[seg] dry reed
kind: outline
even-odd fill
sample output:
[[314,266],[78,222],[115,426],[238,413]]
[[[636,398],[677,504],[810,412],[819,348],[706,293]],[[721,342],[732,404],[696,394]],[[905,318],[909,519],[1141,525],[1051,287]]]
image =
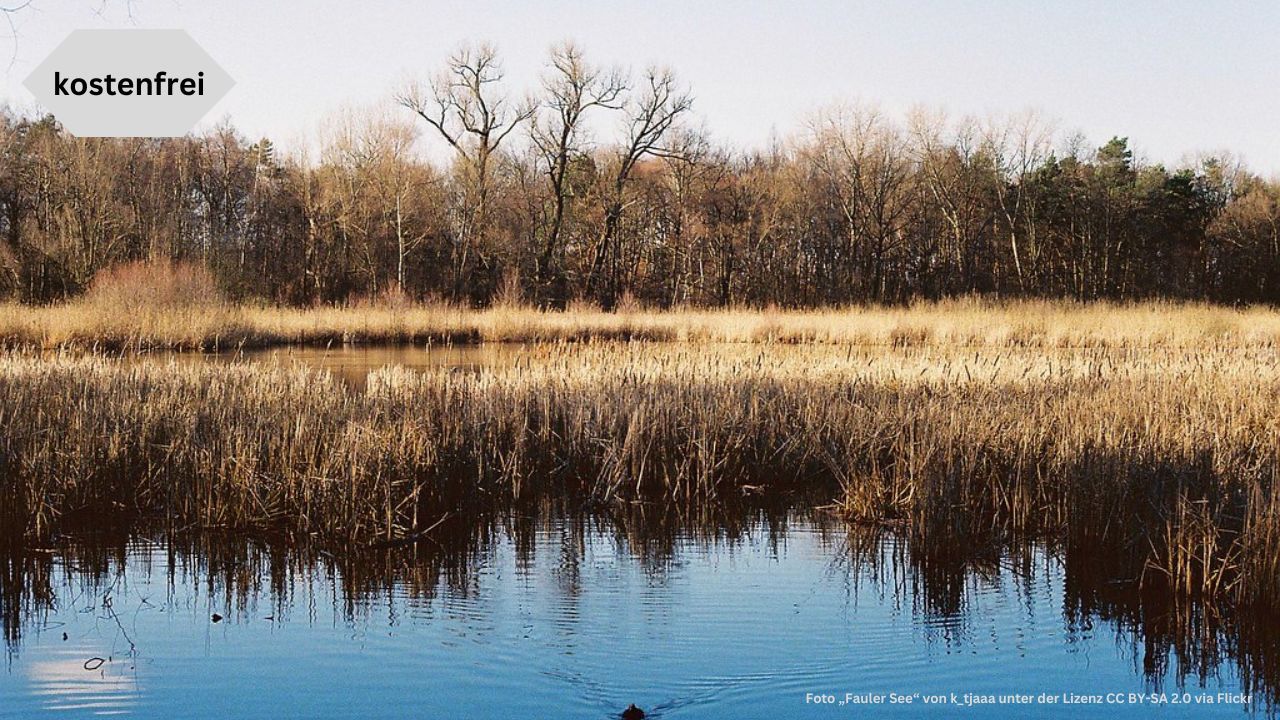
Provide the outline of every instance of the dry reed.
[[1269,348],[1028,350],[925,347],[870,349],[850,345],[563,343],[526,347],[513,362],[473,372],[442,368],[419,373],[391,366],[370,374],[364,392],[352,392],[326,372],[277,364],[207,364],[12,354],[0,360],[0,473],[5,499],[0,521],[29,537],[45,536],[78,517],[163,516],[176,525],[288,530],[336,541],[373,542],[410,535],[454,508],[550,497],[580,497],[584,504],[655,500],[697,507],[750,497],[791,497],[815,491],[836,497],[838,510],[857,521],[903,524],[919,543],[976,547],[1035,537],[1093,551],[1111,576],[1190,594],[1274,605],[1279,597],[1280,517],[1277,354]]
[[112,301],[119,293],[97,293],[77,302],[39,307],[0,303],[0,345],[27,348],[90,348],[120,350],[211,350],[291,344],[496,342],[546,342],[596,339],[736,343],[848,344],[893,347],[1122,348],[1172,347],[1190,349],[1221,347],[1275,347],[1280,339],[1280,313],[1264,308],[1237,309],[1195,304],[1157,303],[1122,305],[1104,303],[948,301],[904,307],[860,307],[814,311],[697,310],[605,312],[579,305],[567,312],[545,312],[512,304],[478,311],[444,305],[366,304],[339,307],[297,308],[230,305],[216,302],[138,305]]

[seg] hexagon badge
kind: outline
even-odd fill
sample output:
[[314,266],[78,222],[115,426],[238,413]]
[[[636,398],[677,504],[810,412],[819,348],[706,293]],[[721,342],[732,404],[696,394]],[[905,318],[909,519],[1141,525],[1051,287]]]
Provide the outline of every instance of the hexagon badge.
[[126,30],[75,30],[25,79],[24,84],[69,132],[77,136],[120,137],[171,137],[185,135],[231,88],[235,81],[183,30],[130,29]]

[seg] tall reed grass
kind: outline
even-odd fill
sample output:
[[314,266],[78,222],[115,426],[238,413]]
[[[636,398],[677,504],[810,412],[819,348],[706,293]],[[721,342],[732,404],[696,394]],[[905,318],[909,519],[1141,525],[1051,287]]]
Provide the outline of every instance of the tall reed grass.
[[0,359],[0,455],[1,522],[30,538],[44,537],[82,518],[153,516],[183,526],[289,531],[335,542],[375,542],[407,537],[455,509],[557,497],[579,498],[584,505],[654,501],[696,507],[758,497],[791,497],[816,492],[835,499],[831,508],[858,522],[901,525],[919,544],[984,547],[1032,537],[1090,552],[1110,578],[1202,596],[1273,605],[1280,603],[1279,363],[1272,349],[979,349],[956,347],[862,348],[849,346],[565,343],[529,346],[512,362],[476,371],[382,369],[371,374],[363,392],[352,392],[327,373],[287,365],[193,363],[11,354]]
[[566,312],[546,312],[510,304],[478,311],[445,305],[412,305],[392,302],[313,308],[237,305],[219,302],[133,303],[126,300],[134,294],[124,281],[112,292],[94,292],[76,302],[40,307],[0,303],[0,346],[28,348],[92,348],[116,350],[222,350],[287,344],[545,342],[597,339],[737,343],[850,344],[891,347],[1106,348],[1163,347],[1193,348],[1241,346],[1274,347],[1280,344],[1280,313],[1265,308],[1239,309],[1193,304],[1151,303],[1128,305],[1051,302],[997,303],[973,299],[921,304],[909,307],[859,307],[813,311],[761,310],[696,310],[603,312],[581,304]]

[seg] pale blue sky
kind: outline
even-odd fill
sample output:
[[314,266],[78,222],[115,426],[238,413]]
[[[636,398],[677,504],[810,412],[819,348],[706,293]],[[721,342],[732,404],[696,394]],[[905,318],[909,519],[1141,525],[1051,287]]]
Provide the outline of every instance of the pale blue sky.
[[653,62],[671,65],[694,90],[696,112],[719,140],[738,146],[763,146],[773,131],[786,136],[817,108],[842,100],[874,101],[893,114],[918,103],[945,107],[953,114],[993,114],[1035,109],[1099,143],[1114,134],[1131,136],[1141,155],[1171,164],[1190,152],[1231,149],[1267,175],[1280,172],[1280,2],[1015,2],[1011,0],[858,2],[642,0],[460,2],[367,0],[276,2],[253,0],[132,0],[132,23],[120,9],[124,0],[109,0],[102,16],[94,13],[102,0],[36,0],[18,19],[16,58],[4,74],[4,99],[21,108],[34,103],[20,81],[71,29],[79,27],[179,27],[188,30],[238,81],[208,119],[229,118],[249,136],[267,134],[287,147],[314,133],[319,120],[343,105],[385,100],[409,76],[427,76],[463,40],[489,40],[498,46],[514,87],[531,86],[550,43],[575,38],[595,61],[640,66]]

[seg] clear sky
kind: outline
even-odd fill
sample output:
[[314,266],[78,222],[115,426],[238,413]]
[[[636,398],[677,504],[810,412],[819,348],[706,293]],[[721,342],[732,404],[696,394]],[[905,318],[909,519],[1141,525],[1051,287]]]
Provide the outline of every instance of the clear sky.
[[532,86],[550,43],[574,38],[597,63],[668,64],[694,89],[696,112],[718,139],[736,146],[757,146],[797,128],[813,110],[840,100],[874,101],[893,114],[916,104],[945,107],[953,114],[988,115],[1034,109],[1056,120],[1064,132],[1079,131],[1096,144],[1114,135],[1129,135],[1142,157],[1172,164],[1188,154],[1230,149],[1266,175],[1280,175],[1280,2],[1225,2],[942,0],[815,1],[697,0],[492,1],[326,0],[271,2],[264,0],[131,0],[131,19],[124,0],[36,0],[16,16],[17,40],[0,39],[5,101],[21,109],[35,103],[20,82],[68,32],[79,27],[179,27],[188,30],[236,79],[237,85],[208,118],[227,117],[248,136],[268,135],[287,148],[312,135],[322,118],[344,105],[382,102],[410,76],[427,77],[463,40],[488,40],[498,47],[514,87]]

